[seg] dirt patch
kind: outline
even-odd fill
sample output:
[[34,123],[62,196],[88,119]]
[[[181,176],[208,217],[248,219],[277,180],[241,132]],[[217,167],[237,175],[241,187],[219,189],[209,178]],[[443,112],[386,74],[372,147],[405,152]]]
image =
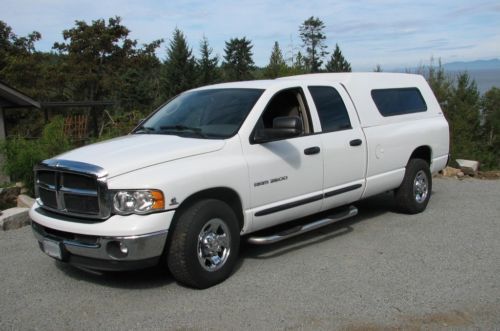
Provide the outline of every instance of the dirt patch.
[[477,175],[477,178],[482,179],[491,180],[500,179],[500,171],[479,171]]
[[353,324],[343,327],[342,330],[349,331],[362,331],[400,330],[417,330],[439,328],[448,328],[467,327],[473,324],[473,318],[467,313],[462,311],[455,310],[448,312],[442,312],[427,314],[420,316],[401,316],[401,323],[394,325],[381,325],[373,323],[367,323]]

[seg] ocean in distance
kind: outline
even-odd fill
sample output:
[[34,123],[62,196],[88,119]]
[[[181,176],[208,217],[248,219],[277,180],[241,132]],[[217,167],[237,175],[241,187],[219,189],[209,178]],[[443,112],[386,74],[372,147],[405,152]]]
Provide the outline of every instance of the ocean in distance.
[[[471,78],[475,80],[480,93],[483,94],[493,87],[500,88],[500,69],[475,69],[471,70],[467,70],[467,71]],[[451,78],[454,78],[460,73],[464,71],[445,71]]]

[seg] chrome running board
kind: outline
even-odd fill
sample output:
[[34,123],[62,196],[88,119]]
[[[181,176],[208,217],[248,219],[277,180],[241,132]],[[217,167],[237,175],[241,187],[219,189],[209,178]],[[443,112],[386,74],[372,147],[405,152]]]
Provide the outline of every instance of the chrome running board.
[[347,211],[342,211],[336,214],[331,215],[326,218],[315,221],[302,225],[298,225],[271,235],[265,236],[250,236],[247,240],[250,244],[262,245],[275,243],[304,233],[329,225],[338,221],[352,217],[358,214],[358,210],[355,206],[350,206]]

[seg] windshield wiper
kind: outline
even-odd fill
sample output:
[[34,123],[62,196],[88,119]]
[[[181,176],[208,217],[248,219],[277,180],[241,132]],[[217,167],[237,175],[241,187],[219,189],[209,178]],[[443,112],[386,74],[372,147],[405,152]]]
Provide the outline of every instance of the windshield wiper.
[[191,132],[201,137],[206,137],[206,136],[202,131],[200,128],[194,127],[190,127],[183,125],[173,125],[171,126],[161,126],[160,128],[162,132]]
[[155,131],[155,128],[152,127],[140,126],[133,132],[136,134],[145,133],[149,133]]

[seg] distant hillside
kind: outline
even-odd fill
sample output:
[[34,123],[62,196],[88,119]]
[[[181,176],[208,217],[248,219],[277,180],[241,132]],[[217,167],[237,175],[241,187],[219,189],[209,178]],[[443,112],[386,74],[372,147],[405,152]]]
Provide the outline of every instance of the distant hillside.
[[500,69],[500,59],[493,59],[489,60],[480,60],[465,62],[455,62],[447,63],[443,64],[444,69],[448,71],[460,71],[481,70]]

